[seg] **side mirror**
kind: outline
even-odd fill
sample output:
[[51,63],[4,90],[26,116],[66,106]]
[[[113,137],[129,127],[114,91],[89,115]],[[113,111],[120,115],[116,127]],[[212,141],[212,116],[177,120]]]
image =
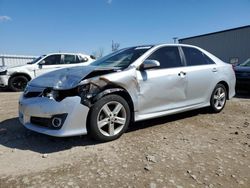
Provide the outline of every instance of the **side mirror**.
[[94,55],[90,55],[91,59],[96,60],[96,57]]
[[43,60],[38,63],[39,68],[43,68],[42,67],[45,63],[45,61]]
[[43,60],[39,62],[38,65],[44,65],[45,63],[45,61]]
[[156,60],[146,60],[140,65],[139,70],[144,70],[149,69],[156,68],[160,66],[160,62]]

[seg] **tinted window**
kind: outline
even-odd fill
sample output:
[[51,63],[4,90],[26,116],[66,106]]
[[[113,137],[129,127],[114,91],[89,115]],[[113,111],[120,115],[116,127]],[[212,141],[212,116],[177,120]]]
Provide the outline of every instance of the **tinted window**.
[[72,64],[79,63],[80,62],[78,58],[76,57],[78,56],[72,55],[64,55],[64,64]]
[[61,55],[52,55],[47,57],[43,60],[45,61],[45,65],[50,65],[61,64]]
[[210,64],[214,64],[214,62],[208,57],[203,53],[197,49],[188,47],[182,47],[186,60],[186,62],[188,66],[205,65]]
[[181,61],[178,48],[176,47],[162,47],[151,54],[147,59],[152,60],[156,60],[160,62],[160,68],[170,68],[183,66],[181,62]]

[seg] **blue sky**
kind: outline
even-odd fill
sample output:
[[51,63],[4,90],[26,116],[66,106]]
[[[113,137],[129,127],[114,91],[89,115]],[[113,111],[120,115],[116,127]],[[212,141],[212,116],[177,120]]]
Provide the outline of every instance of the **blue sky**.
[[45,53],[62,51],[71,52],[85,52],[90,54],[102,48],[107,55],[111,50],[111,40],[120,43],[121,48],[135,45],[163,43],[173,43],[173,37],[182,38],[246,25],[250,25],[250,0],[0,0],[0,54],[40,55]]

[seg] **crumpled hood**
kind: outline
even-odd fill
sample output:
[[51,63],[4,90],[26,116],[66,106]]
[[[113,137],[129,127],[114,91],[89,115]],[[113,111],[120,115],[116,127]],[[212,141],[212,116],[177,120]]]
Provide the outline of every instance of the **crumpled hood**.
[[46,88],[48,87],[56,89],[62,89],[62,90],[66,89],[70,89],[76,87],[79,83],[81,81],[87,76],[91,73],[97,71],[106,71],[114,70],[115,72],[115,68],[110,68],[90,66],[77,66],[79,67],[74,67],[61,69],[44,74],[36,78],[29,82],[29,85],[35,87],[41,87]]

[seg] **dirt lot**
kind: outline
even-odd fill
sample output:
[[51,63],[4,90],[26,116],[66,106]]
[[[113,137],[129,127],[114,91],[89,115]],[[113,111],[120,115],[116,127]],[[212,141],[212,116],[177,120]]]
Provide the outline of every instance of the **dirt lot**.
[[21,126],[17,118],[17,103],[20,93],[0,92],[0,187],[25,187],[29,186],[40,187],[137,187],[179,187],[250,187],[250,95],[228,101],[225,110],[219,114],[210,114],[208,110],[204,109],[167,117],[160,118],[135,124],[118,140],[107,143],[97,143],[87,137],[55,138],[31,132]]

